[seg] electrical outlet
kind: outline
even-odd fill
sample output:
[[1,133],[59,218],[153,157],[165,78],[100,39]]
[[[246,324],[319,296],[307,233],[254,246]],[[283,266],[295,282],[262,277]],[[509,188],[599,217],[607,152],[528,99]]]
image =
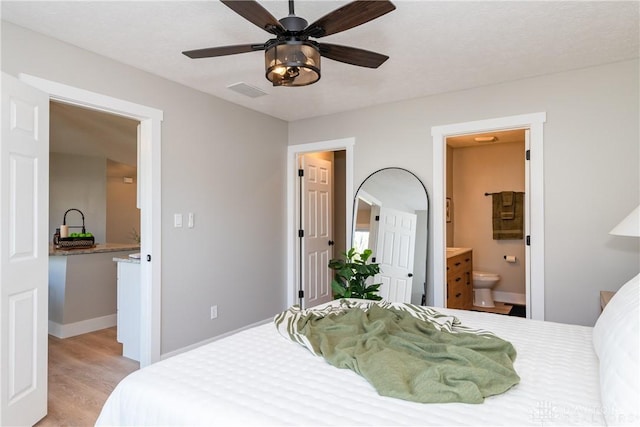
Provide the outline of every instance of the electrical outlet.
[[212,305],[210,308],[210,317],[212,320],[217,318],[218,314],[218,309],[217,305]]

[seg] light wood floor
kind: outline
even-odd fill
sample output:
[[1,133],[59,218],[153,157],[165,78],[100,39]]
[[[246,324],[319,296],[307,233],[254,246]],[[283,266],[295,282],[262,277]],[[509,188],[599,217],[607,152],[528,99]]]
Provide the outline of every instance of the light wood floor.
[[495,313],[502,314],[509,314],[512,308],[512,304],[504,304],[506,303],[496,301],[495,303],[495,307],[487,307],[473,306],[472,310],[475,311],[482,311]]
[[116,327],[98,331],[65,339],[61,339],[49,336],[48,387],[48,415],[37,424],[38,427],[61,426],[93,426],[106,399],[122,378],[139,368],[139,363],[122,356],[122,345],[116,341]]

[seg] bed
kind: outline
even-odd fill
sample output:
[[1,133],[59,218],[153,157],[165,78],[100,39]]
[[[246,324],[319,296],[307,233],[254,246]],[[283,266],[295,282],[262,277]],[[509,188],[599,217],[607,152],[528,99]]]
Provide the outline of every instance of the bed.
[[321,425],[531,425],[535,426],[600,425],[635,425],[639,422],[640,388],[638,361],[638,298],[640,281],[637,276],[619,290],[609,303],[594,328],[581,326],[538,321],[495,314],[437,308],[442,314],[456,316],[463,324],[490,331],[513,345],[518,354],[513,365],[521,381],[502,394],[488,397],[480,404],[456,403],[418,403],[379,395],[370,383],[353,371],[335,368],[302,346],[282,337],[272,322],[252,328],[162,361],[133,373],[124,379],[107,399],[96,425]]

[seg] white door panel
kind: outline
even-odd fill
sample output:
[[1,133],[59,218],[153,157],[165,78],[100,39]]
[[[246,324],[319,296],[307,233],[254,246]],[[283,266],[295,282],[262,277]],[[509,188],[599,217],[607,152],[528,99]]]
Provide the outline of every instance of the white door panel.
[[0,425],[32,425],[46,415],[47,401],[48,243],[48,224],[49,100],[48,95],[34,89],[3,72],[2,77],[2,140],[0,154],[0,272],[1,282],[0,305],[0,381],[2,385],[0,393]]
[[304,173],[303,182],[303,221],[302,228],[304,232],[303,244],[304,262],[303,269],[304,287],[304,302],[306,308],[332,300],[331,277],[328,264],[333,254],[331,243],[332,234],[332,165],[329,161],[306,155],[302,159]]
[[378,220],[374,222],[377,236],[377,242],[374,250],[375,262],[380,265],[380,272],[374,279],[374,283],[383,283],[380,287],[380,295],[386,300],[396,302],[411,302],[412,282],[417,216],[414,214],[387,208],[380,206]]

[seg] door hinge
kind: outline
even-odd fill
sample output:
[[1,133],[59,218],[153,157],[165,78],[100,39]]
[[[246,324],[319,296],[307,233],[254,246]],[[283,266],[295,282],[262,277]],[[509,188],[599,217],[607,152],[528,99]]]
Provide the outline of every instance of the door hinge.
[[530,160],[530,150],[526,150],[525,156],[526,160]]
[[530,235],[527,235],[526,238],[526,245],[529,246],[530,246]]
[[375,216],[375,221],[379,221],[380,220],[380,216],[378,215]]
[[304,290],[299,290],[298,294],[298,298],[300,298],[300,299],[304,298]]
[[147,262],[151,262],[151,255],[149,254],[148,253],[146,257],[147,261]]
[[371,262],[371,263],[375,263],[376,261],[376,257],[372,257]]
[[299,177],[303,177],[304,175],[304,170],[302,169],[298,169],[298,175]]
[[304,236],[304,230],[300,229],[299,231],[298,229],[298,236],[299,238],[303,238]]

